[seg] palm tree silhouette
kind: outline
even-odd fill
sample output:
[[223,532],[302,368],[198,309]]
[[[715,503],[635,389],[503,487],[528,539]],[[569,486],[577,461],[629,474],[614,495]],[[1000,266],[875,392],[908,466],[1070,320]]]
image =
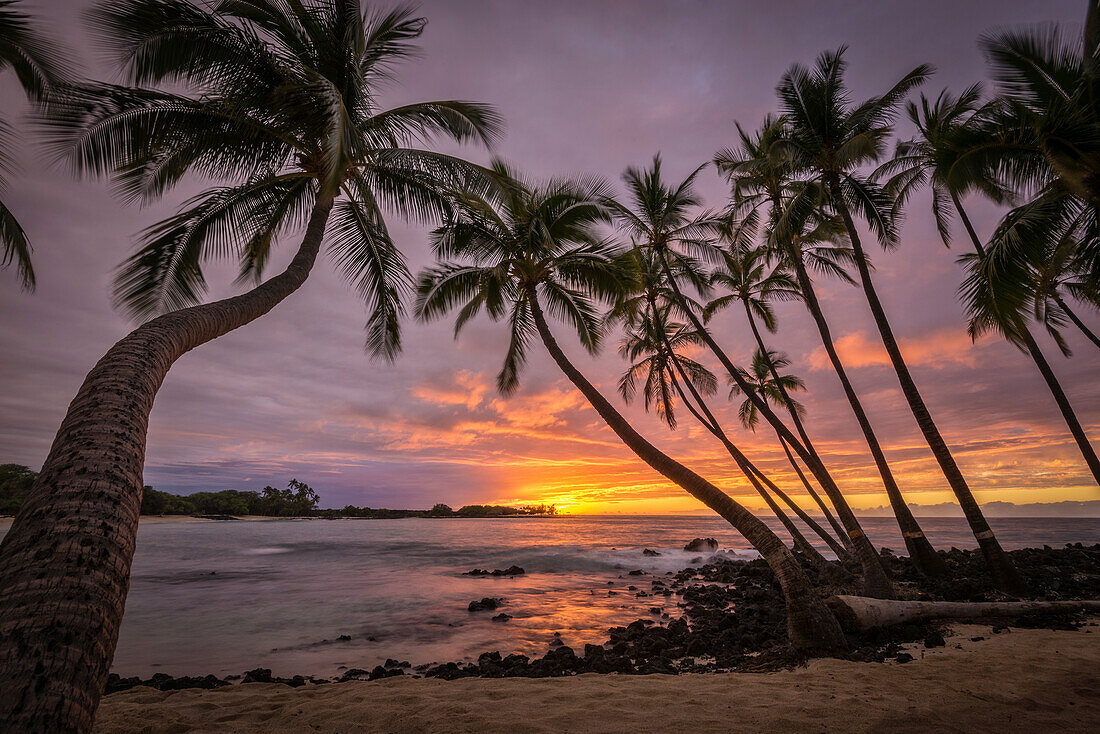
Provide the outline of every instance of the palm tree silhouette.
[[1024,592],[1023,583],[985,518],[951,452],[932,417],[902,355],[871,276],[870,266],[852,215],[854,209],[886,246],[897,243],[897,232],[888,194],[858,171],[861,166],[878,161],[891,132],[890,124],[903,98],[930,74],[930,67],[918,66],[883,94],[857,104],[853,103],[844,80],[844,49],[821,54],[812,70],[797,64],[783,75],[777,90],[789,126],[781,146],[790,153],[796,171],[805,171],[821,184],[829,206],[842,218],[852,249],[863,290],[882,341],[914,418],[958,501],[982,551],[995,583],[1002,589],[1017,594]]
[[642,460],[727,520],[757,549],[775,571],[787,603],[790,641],[797,647],[836,648],[845,644],[838,622],[819,600],[793,554],[764,523],[713,484],[665,454],[640,435],[566,356],[548,325],[546,313],[567,324],[588,352],[597,352],[602,339],[602,325],[596,301],[612,302],[632,287],[631,259],[599,237],[596,227],[608,219],[602,186],[596,181],[551,181],[540,186],[527,183],[500,163],[494,164],[499,178],[507,181],[498,197],[465,196],[461,208],[432,237],[436,256],[444,262],[425,270],[419,279],[416,315],[423,320],[433,320],[457,309],[456,331],[483,310],[493,319],[508,321],[511,338],[496,384],[505,396],[515,392],[532,341],[539,338],[557,365],[619,438]]
[[[307,4],[260,0],[203,5],[155,0],[113,0],[97,7],[92,18],[98,32],[114,51],[131,85],[88,84],[51,101],[49,122],[58,146],[82,172],[110,175],[126,197],[144,201],[158,198],[190,172],[230,182],[197,195],[176,215],[146,231],[140,250],[121,267],[116,293],[121,306],[138,316],[178,308],[147,322],[113,346],[88,375],[71,405],[36,481],[0,548],[0,720],[33,731],[88,731],[108,675],[124,606],[136,536],[148,418],[157,392],[171,365],[184,353],[264,315],[304,284],[323,245],[368,306],[367,345],[374,354],[391,359],[398,351],[401,296],[412,288],[412,278],[387,228],[384,211],[426,220],[447,208],[447,192],[465,178],[472,185],[482,170],[457,158],[419,148],[416,143],[436,136],[489,143],[497,137],[501,121],[491,108],[467,102],[439,101],[381,110],[376,107],[377,84],[391,78],[396,64],[414,52],[425,21],[407,8],[365,16],[359,3],[329,0]],[[305,224],[304,236],[287,269],[240,295],[201,306],[204,260],[236,257],[244,280],[259,281],[273,246]]]

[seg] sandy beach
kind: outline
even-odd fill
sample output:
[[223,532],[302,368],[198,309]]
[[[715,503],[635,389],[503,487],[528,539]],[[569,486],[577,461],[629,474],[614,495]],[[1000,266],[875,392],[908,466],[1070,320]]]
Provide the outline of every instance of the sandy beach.
[[972,732],[1097,731],[1100,725],[1100,626],[1068,631],[1017,629],[994,635],[988,625],[956,625],[945,648],[908,647],[915,662],[879,664],[819,659],[802,668],[778,672],[667,676],[586,675],[551,679],[468,679],[456,681],[394,679],[291,688],[275,684],[245,684],[213,691],[193,690],[163,692],[144,687],[104,697],[95,732],[109,733],[200,732],[586,732],[720,732],[735,731],[820,732],[877,731],[905,732],[942,731]]

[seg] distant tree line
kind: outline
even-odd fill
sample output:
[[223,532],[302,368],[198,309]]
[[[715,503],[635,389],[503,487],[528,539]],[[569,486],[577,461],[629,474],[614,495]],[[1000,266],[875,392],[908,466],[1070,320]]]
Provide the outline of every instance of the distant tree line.
[[[413,517],[493,517],[539,515],[555,515],[558,509],[552,504],[527,505],[519,507],[492,505],[467,505],[455,510],[444,504],[436,504],[429,510],[396,510],[349,505],[341,509],[318,509],[319,495],[308,485],[293,478],[285,490],[267,486],[261,491],[224,490],[214,492],[206,491],[182,495],[157,490],[150,486],[144,486],[141,507],[141,515],[215,515],[283,517],[309,517],[336,518],[343,517],[385,519]],[[37,473],[24,465],[4,464],[0,466],[0,515],[15,514],[32,486]]]

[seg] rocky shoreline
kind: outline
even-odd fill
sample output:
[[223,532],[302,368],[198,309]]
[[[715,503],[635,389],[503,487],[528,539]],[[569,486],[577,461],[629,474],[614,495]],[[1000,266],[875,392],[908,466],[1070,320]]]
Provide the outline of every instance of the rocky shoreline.
[[[587,644],[578,651],[556,636],[543,658],[486,651],[474,661],[416,665],[392,659],[370,670],[352,668],[331,679],[308,676],[278,677],[261,667],[236,676],[172,676],[160,673],[146,679],[111,674],[106,691],[112,693],[143,685],[165,691],[187,688],[211,689],[246,682],[279,683],[294,687],[352,680],[370,680],[406,676],[453,680],[461,678],[552,677],[591,673],[642,675],[767,670],[798,665],[805,658],[786,646],[786,614],[781,593],[770,569],[763,560],[741,561],[714,558],[708,564],[658,576],[633,571],[630,588],[636,595],[678,597],[682,615],[674,618],[654,606],[653,617],[610,629],[603,645]],[[1050,600],[1100,598],[1100,544],[1088,546],[1078,543],[1057,550],[1048,546],[1012,551],[1013,561],[1033,592],[1032,598]],[[904,598],[955,601],[991,601],[1004,598],[988,581],[979,552],[954,549],[941,552],[951,574],[945,580],[920,577],[908,559],[883,550],[883,559]],[[919,641],[929,648],[945,645],[941,629],[935,624],[911,624],[870,634],[850,635],[848,660],[868,662],[896,661],[903,664],[913,658],[900,645]],[[1076,629],[1084,622],[1079,614],[1033,615],[1013,620],[1010,627]],[[829,585],[811,565],[803,565],[824,594],[847,593],[853,590]],[[494,597],[471,601],[471,611],[492,611]],[[523,569],[513,567],[497,572],[479,570],[478,575],[518,575]],[[991,635],[1007,632],[1010,623],[988,623]]]

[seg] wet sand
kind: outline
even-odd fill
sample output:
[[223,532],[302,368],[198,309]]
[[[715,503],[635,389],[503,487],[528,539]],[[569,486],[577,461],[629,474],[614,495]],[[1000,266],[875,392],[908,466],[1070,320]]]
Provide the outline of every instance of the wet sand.
[[192,689],[167,693],[144,687],[104,697],[95,732],[392,732],[694,732],[762,731],[785,732],[921,732],[1100,731],[1100,625],[1071,631],[1015,629],[994,635],[988,625],[956,625],[944,648],[926,650],[919,644],[906,648],[917,660],[906,664],[855,663],[831,659],[817,659],[805,667],[779,672],[668,676],[585,675],[550,679],[465,679],[457,681],[394,679],[290,688],[285,685],[252,683],[210,691]]

